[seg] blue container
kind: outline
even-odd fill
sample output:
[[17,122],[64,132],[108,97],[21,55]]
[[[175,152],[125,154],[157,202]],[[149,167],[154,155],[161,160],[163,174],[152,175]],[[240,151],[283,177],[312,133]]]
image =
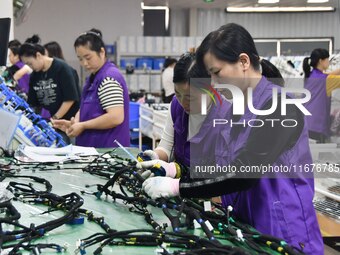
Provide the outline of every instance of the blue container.
[[153,59],[153,69],[156,70],[162,70],[164,65],[165,59],[163,58],[155,58],[157,59]]
[[129,120],[130,132],[130,136],[131,140],[137,139],[139,135],[138,132],[132,130],[134,129],[138,129],[139,127],[139,109],[140,105],[139,103],[131,102],[129,104]]
[[120,68],[125,69],[127,65],[128,66],[131,66],[135,67],[136,59],[120,59]]
[[109,55],[114,55],[115,53],[115,45],[105,45],[106,53]]
[[152,69],[153,65],[153,59],[151,58],[137,58],[136,61],[136,68],[139,69]]

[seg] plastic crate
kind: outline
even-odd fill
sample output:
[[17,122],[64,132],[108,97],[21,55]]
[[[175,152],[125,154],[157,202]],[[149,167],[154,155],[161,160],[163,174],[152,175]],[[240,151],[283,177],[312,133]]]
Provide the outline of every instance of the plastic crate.
[[136,68],[139,69],[152,69],[153,65],[153,59],[149,58],[137,58],[136,61]]
[[131,102],[129,104],[129,118],[130,136],[130,140],[138,139],[139,135],[138,131],[139,127],[139,111],[140,105],[139,103]]
[[163,68],[165,60],[164,58],[155,58],[157,59],[153,59],[153,69],[156,70],[161,70]]
[[130,129],[139,128],[139,111],[140,105],[139,103],[131,102],[129,104],[129,117]]
[[136,59],[120,59],[120,68],[124,69],[128,66],[132,66],[135,67],[136,61]]
[[105,45],[106,53],[109,55],[114,55],[115,53],[115,45]]

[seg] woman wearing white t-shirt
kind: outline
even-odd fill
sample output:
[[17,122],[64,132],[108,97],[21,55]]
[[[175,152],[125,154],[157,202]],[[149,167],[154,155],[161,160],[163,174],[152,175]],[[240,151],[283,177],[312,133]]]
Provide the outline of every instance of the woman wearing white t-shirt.
[[164,70],[162,74],[162,85],[165,92],[165,96],[163,100],[165,104],[166,103],[170,103],[174,95],[174,85],[173,81],[174,67],[177,62],[177,60],[172,58],[167,58],[164,63]]

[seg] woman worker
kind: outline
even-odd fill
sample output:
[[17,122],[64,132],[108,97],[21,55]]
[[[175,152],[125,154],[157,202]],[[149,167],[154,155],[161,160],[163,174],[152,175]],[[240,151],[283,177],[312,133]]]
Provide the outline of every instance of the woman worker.
[[[218,134],[213,134],[213,128],[201,128],[198,133],[199,138],[201,132],[212,134],[208,139],[201,139],[202,145],[217,140],[215,149],[211,153],[216,157],[215,164],[233,166],[237,171],[233,173],[221,175],[215,178],[203,179],[192,179],[192,163],[200,156],[204,158],[204,154],[196,154],[189,150],[198,146],[190,146],[188,139],[188,119],[180,117],[186,114],[187,101],[191,97],[184,97],[185,101],[179,101],[179,106],[173,104],[171,109],[174,126],[174,148],[175,162],[170,163],[157,159],[140,163],[144,169],[152,169],[156,166],[161,166],[165,176],[157,176],[146,180],[143,184],[144,191],[153,198],[178,196],[185,197],[207,197],[222,196],[223,206],[233,205],[234,215],[240,220],[253,226],[262,233],[279,237],[287,241],[291,245],[308,254],[323,254],[323,243],[312,201],[314,194],[314,182],[313,177],[304,173],[288,175],[278,173],[268,177],[257,174],[251,175],[240,171],[243,167],[268,165],[275,166],[311,166],[312,160],[308,143],[308,136],[303,114],[294,104],[287,105],[287,115],[282,115],[280,102],[275,111],[266,116],[256,115],[250,111],[246,105],[244,115],[233,115],[232,111],[235,106],[230,107],[224,114],[223,119],[239,123],[246,123],[250,120],[255,119],[262,120],[264,125],[260,127],[237,125],[227,127]],[[232,23],[212,32],[204,39],[197,52],[197,63],[209,71],[215,83],[228,83],[238,87],[245,95],[248,88],[253,88],[253,108],[262,110],[270,109],[272,105],[272,92],[274,88],[278,90],[280,96],[280,88],[269,79],[280,76],[276,68],[267,61],[260,60],[253,40],[248,31],[241,26]],[[298,125],[288,128],[281,125],[273,125],[265,119],[277,119],[279,124],[284,119],[292,119]],[[191,168],[190,174],[185,170],[186,158],[190,158]],[[158,157],[165,159],[157,149],[153,158]],[[182,96],[181,91],[176,83],[176,95]],[[280,78],[277,83],[283,84]],[[282,100],[279,95],[278,101]]]
[[12,75],[14,80],[18,82],[18,90],[25,93],[27,96],[29,89],[29,83],[30,75],[29,75],[32,71],[31,69],[20,60],[19,52],[21,45],[21,43],[17,40],[13,40],[8,43],[9,54],[9,60],[12,65],[12,66],[8,68],[9,71]]
[[53,120],[54,127],[62,129],[71,137],[76,137],[76,144],[82,146],[89,146],[99,148],[115,147],[118,145],[113,141],[116,140],[124,146],[129,146],[130,142],[129,123],[129,101],[128,90],[124,79],[117,67],[106,58],[105,47],[100,30],[93,29],[77,37],[74,45],[77,56],[82,66],[86,68],[91,74],[87,79],[82,93],[80,109],[71,121],[61,120]]
[[325,49],[318,48],[313,50],[310,57],[306,57],[303,62],[303,68],[305,75],[305,88],[311,92],[311,99],[306,104],[306,108],[310,111],[311,115],[306,117],[306,121],[308,125],[309,137],[320,143],[324,143],[330,134],[330,118],[331,98],[331,94],[334,89],[340,88],[340,68],[329,73],[325,73],[329,66],[329,52]]
[[[62,118],[68,120],[75,115],[79,108],[79,96],[75,79],[70,66],[62,60],[55,58],[51,58],[45,55],[45,48],[39,44],[40,38],[35,35],[27,40],[20,48],[19,53],[21,60],[30,67],[33,71],[30,77],[30,87],[28,97],[28,103],[34,107],[42,107],[49,111],[53,119],[58,119]],[[63,133],[62,133],[64,140],[69,143],[68,137]]]

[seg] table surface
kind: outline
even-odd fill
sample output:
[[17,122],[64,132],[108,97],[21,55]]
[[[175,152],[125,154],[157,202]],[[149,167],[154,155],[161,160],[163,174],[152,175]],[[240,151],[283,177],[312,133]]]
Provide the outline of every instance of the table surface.
[[[92,195],[82,195],[85,204],[81,207],[93,212],[96,216],[103,217],[110,227],[117,230],[124,230],[139,229],[143,228],[152,229],[145,221],[143,216],[134,213],[129,211],[129,205],[125,205],[120,199],[115,202],[110,198],[105,198],[104,194],[101,200]],[[80,194],[80,190],[96,191],[96,187],[85,188],[85,184],[94,185],[99,183],[103,184],[107,182],[105,179],[86,173],[79,169],[65,169],[45,171],[36,171],[34,168],[20,171],[20,174],[32,175],[44,178],[50,181],[53,187],[52,192],[60,195],[64,195],[73,192]],[[77,225],[64,225],[46,234],[46,236],[38,240],[39,243],[55,243],[61,245],[67,243],[68,247],[67,251],[62,254],[75,254],[77,240],[85,238],[95,233],[103,233],[103,231],[96,223],[88,222],[85,217],[85,224]],[[63,212],[57,211],[42,215],[38,215],[47,210],[47,206],[40,206],[23,203],[15,200],[13,204],[21,214],[21,218],[19,222],[27,226],[31,223],[39,224],[62,216]],[[137,254],[155,254],[156,247],[142,247],[106,246],[103,250],[102,254],[118,254],[122,255]],[[168,231],[171,231],[171,225],[169,221],[159,208],[149,207],[156,222],[160,223],[168,223]],[[95,245],[86,249],[87,254],[91,254],[99,245]],[[202,230],[196,229],[192,233],[198,235],[204,236]],[[135,147],[129,150],[136,156],[138,151]],[[56,254],[45,249],[42,254]],[[271,250],[263,248],[271,254],[278,254]],[[117,187],[113,188],[118,191]],[[7,178],[5,181],[11,180]],[[225,244],[229,244],[226,240]]]

